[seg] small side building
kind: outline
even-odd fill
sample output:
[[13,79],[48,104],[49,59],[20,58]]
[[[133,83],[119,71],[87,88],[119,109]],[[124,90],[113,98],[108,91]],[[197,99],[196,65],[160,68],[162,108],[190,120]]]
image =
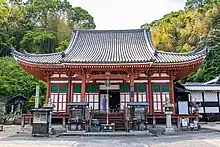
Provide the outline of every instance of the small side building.
[[[189,100],[189,102],[194,101],[195,101],[201,104],[200,110],[199,113],[203,116],[202,120],[205,121],[219,121],[220,119],[220,99],[219,95],[220,91],[220,84],[218,84],[219,77],[205,83],[188,83],[184,84],[186,90],[190,91]],[[192,111],[192,109],[193,108],[189,107],[190,111]]]

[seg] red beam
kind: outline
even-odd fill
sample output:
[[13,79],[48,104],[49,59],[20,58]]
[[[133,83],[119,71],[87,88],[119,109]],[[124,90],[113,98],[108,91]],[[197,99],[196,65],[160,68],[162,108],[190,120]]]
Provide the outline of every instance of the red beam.
[[107,78],[108,76],[109,79],[122,80],[130,80],[128,75],[107,75],[109,76],[105,75],[89,75],[89,76],[85,78],[88,80],[102,80]]

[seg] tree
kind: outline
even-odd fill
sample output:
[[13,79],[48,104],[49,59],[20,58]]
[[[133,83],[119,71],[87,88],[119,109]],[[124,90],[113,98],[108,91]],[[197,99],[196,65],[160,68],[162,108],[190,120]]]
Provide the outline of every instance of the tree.
[[69,41],[68,40],[64,40],[64,41],[59,42],[59,47],[56,48],[56,52],[59,52],[64,50],[68,47],[69,43]]
[[185,4],[186,8],[192,8],[190,9],[194,8],[203,7],[205,3],[206,0],[187,0]]
[[95,25],[93,17],[85,10],[80,7],[74,7],[73,9],[72,7],[68,15],[69,25],[72,27],[70,28],[77,29],[95,29],[96,25]]
[[23,8],[24,8],[21,0],[12,0],[8,1],[4,0],[0,0],[0,56],[4,56],[9,55],[10,49],[11,45],[12,46],[16,49],[19,49],[20,45],[19,46],[20,38],[21,40],[23,34],[22,30],[23,22],[23,15],[24,13]]
[[185,7],[188,9],[192,9],[204,7],[211,8],[215,8],[219,9],[220,7],[220,0],[187,0],[185,4]]
[[218,12],[213,18],[212,29],[207,36],[203,38],[203,39],[200,43],[198,48],[201,49],[205,48],[209,49],[209,52],[206,58],[206,61],[204,65],[202,65],[202,67],[190,76],[189,76],[187,80],[190,81],[199,81],[204,82],[210,80],[214,78],[220,74],[220,34],[220,26],[219,28],[220,20],[220,15]]
[[45,99],[46,87],[44,82],[40,81],[22,70],[19,65],[14,62],[13,58],[2,56],[10,56],[10,49],[14,48],[19,51],[25,50],[31,53],[49,53],[63,50],[67,48],[73,29],[95,29],[95,24],[93,18],[87,11],[79,7],[73,8],[71,4],[66,0],[26,0],[24,4],[22,0],[0,0],[0,84],[0,101],[5,100],[10,97],[19,94],[21,94],[29,98],[29,102],[27,106],[29,109],[33,107],[33,103],[35,92],[35,86],[39,84],[41,88],[40,94],[42,98],[41,105]]
[[36,29],[33,31],[27,31],[27,33],[26,33],[21,41],[22,50],[23,49],[27,51],[27,52],[38,53],[50,53],[55,51],[56,43],[56,36],[54,34],[50,33],[43,29]]
[[211,9],[203,8],[194,8],[196,9],[188,10],[181,10],[176,12],[172,12],[164,16],[162,19],[151,22],[153,23],[142,25],[143,28],[150,28],[152,33],[152,39],[156,48],[159,50],[165,51],[178,52],[188,52],[193,50],[197,48],[200,41],[201,37],[207,35],[210,29],[211,24],[212,20],[212,16],[219,12],[217,10],[216,8],[209,8]]
[[95,29],[95,24],[93,18],[87,11],[79,7],[73,8],[67,0],[62,1],[60,0],[28,0],[25,5],[26,15],[25,14],[26,25],[27,31],[26,29],[25,34],[20,43],[22,46],[21,50],[26,50],[30,52],[39,53],[50,53],[59,50],[59,51],[65,49],[64,43],[70,40],[71,33],[73,29]]
[[46,89],[46,84],[43,82],[35,78],[22,70],[17,63],[15,63],[14,59],[9,57],[5,57],[0,59],[0,100],[4,101],[13,96],[15,96],[19,94],[21,94],[28,98],[35,96],[35,89],[36,85],[40,85],[40,95],[45,97],[41,99],[45,99]]

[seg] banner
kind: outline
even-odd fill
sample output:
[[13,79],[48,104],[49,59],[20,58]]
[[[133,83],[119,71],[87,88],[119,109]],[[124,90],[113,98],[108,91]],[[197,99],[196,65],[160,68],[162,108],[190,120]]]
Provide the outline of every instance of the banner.
[[100,112],[107,112],[108,104],[108,98],[107,94],[100,94]]

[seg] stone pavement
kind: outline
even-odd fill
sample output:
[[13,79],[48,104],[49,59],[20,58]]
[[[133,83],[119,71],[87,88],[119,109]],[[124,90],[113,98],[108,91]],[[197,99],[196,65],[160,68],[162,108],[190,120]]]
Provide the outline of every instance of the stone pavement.
[[47,147],[51,146],[56,147],[107,147],[220,147],[220,133],[203,133],[199,135],[194,134],[188,135],[167,136],[155,137],[101,137],[72,137],[44,138],[37,137],[22,138],[16,137],[0,139],[0,147]]
[[3,127],[3,131],[0,131],[0,138],[3,138],[11,136],[17,133],[17,132],[21,132],[22,130],[21,131],[21,126],[19,125],[4,125]]
[[[207,124],[201,126],[213,129],[217,131],[207,132],[201,133],[199,132],[180,134],[172,136],[166,136],[160,135],[157,137],[122,136],[118,137],[94,136],[86,137],[88,136],[80,136],[58,137],[54,136],[48,137],[33,137],[29,134],[31,134],[31,130],[30,126],[25,129],[21,131],[20,126],[6,126],[4,132],[0,132],[1,137],[0,138],[0,147],[47,147],[51,146],[56,147],[220,147],[220,125]],[[20,133],[16,133],[20,131]]]

